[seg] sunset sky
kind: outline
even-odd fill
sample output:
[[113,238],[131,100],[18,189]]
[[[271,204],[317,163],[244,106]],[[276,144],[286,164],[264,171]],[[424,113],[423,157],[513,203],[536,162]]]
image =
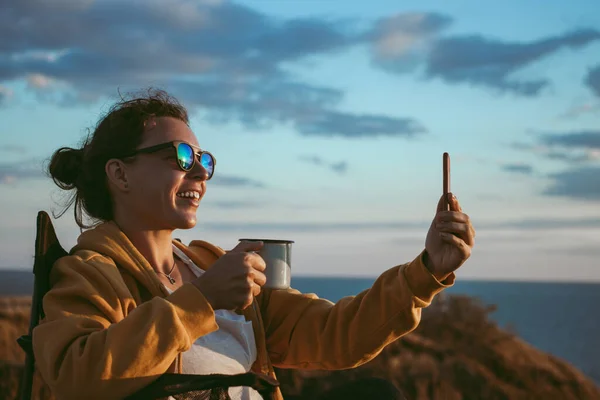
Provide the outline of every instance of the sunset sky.
[[[135,0],[0,1],[0,268],[31,269],[36,211],[60,211],[61,193],[43,173],[43,166],[56,147],[78,145],[119,94],[151,86],[165,89],[190,108],[192,126],[202,147],[216,155],[218,168],[200,208],[197,228],[175,234],[186,242],[197,237],[231,249],[242,236],[294,239],[294,274],[372,276],[419,255],[441,191],[442,152],[452,156],[452,188],[477,230],[476,246],[468,263],[458,272],[459,279],[600,281],[600,5],[597,0],[549,1],[366,1],[348,0],[305,1]],[[55,222],[64,247],[72,247],[79,233],[70,211]]]

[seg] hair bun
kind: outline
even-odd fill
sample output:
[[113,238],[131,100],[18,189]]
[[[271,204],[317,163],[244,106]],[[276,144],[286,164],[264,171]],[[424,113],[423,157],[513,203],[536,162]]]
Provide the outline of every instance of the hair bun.
[[83,164],[83,149],[76,149],[64,147],[57,150],[52,157],[48,169],[51,176],[57,184],[64,189],[71,189],[77,186],[77,182],[82,170]]

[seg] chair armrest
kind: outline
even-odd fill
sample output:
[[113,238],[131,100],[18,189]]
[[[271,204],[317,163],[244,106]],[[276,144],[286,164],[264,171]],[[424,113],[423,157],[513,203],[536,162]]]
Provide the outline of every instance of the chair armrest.
[[229,375],[217,374],[205,375],[175,374],[167,373],[162,375],[155,381],[141,390],[126,398],[126,400],[143,400],[164,398],[194,391],[203,391],[218,390],[224,393],[228,387],[243,386],[251,387],[260,393],[265,400],[274,399],[274,395],[279,384],[277,380],[267,375],[249,372],[244,374]]

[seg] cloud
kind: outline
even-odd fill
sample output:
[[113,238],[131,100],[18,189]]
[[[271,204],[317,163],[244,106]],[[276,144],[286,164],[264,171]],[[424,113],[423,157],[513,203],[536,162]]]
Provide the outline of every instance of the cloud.
[[589,162],[600,161],[600,131],[596,130],[584,130],[580,131],[551,133],[541,133],[535,135],[535,143],[513,143],[509,146],[518,150],[526,151],[541,155],[545,158],[558,161],[563,161],[572,164],[591,163]]
[[15,153],[24,154],[28,152],[28,150],[26,146],[19,145],[15,144],[6,144],[4,145],[0,145],[0,152],[7,153]]
[[33,89],[39,89],[37,90],[49,88],[54,82],[53,79],[47,76],[40,74],[32,74],[27,77],[27,81],[30,88]]
[[536,94],[549,83],[544,80],[518,81],[511,78],[512,73],[534,61],[563,47],[577,47],[597,39],[599,32],[583,30],[530,43],[509,43],[477,36],[443,38],[439,36],[453,23],[450,17],[435,13],[407,13],[381,19],[364,30],[350,22],[316,17],[286,19],[274,18],[243,5],[224,1],[157,0],[120,2],[113,0],[46,3],[38,0],[23,0],[0,7],[0,82],[25,80],[38,99],[67,106],[98,101],[116,95],[116,89],[125,92],[149,86],[164,88],[183,101],[194,112],[201,112],[203,117],[212,123],[239,122],[249,130],[262,130],[277,125],[288,125],[304,136],[355,138],[391,137],[411,139],[428,131],[420,122],[408,117],[342,111],[338,109],[346,94],[340,89],[300,82],[288,66],[367,44],[371,52],[373,65],[393,73],[402,73],[421,66],[427,79],[439,78],[450,83],[475,84],[524,95]]
[[549,177],[553,182],[543,193],[547,195],[564,197],[578,200],[591,201],[600,201],[600,167],[596,166],[592,166],[572,169],[566,171],[550,174]]
[[589,114],[600,113],[600,103],[596,103],[588,102],[580,105],[576,105],[570,108],[564,113],[558,116],[559,118],[566,119],[574,119],[583,115]]
[[228,201],[222,200],[224,201],[210,201],[207,205],[217,208],[226,209],[230,210],[233,209],[241,209],[261,207],[264,206],[264,203],[255,202],[251,201]]
[[600,165],[596,164],[600,159],[600,131],[592,130],[579,131],[556,133],[539,133],[534,135],[535,143],[513,143],[509,146],[516,149],[528,151],[540,155],[544,158],[568,163],[571,168],[559,172],[542,175],[550,181],[550,185],[541,193],[550,196],[555,196],[586,201],[600,201]]
[[27,79],[31,90],[47,89],[38,98],[68,106],[76,103],[93,102],[115,94],[117,87],[123,92],[151,85],[162,87],[181,99],[193,110],[202,110],[213,123],[237,121],[250,129],[263,129],[274,124],[290,124],[304,135],[355,137],[383,136],[411,137],[425,130],[413,119],[382,115],[359,115],[335,110],[345,95],[341,90],[297,82],[285,66],[290,63],[342,50],[361,41],[354,32],[342,22],[318,18],[275,19],[239,4],[217,1],[159,0],[120,2],[113,0],[75,2],[61,1],[59,7],[35,0],[23,0],[0,8],[0,81]]
[[344,174],[347,172],[347,168],[348,168],[347,162],[343,161],[339,161],[341,162],[331,164],[330,167],[333,171],[338,173],[340,174]]
[[407,13],[379,19],[365,36],[366,40],[371,42],[372,63],[377,66],[391,72],[400,73],[409,71],[415,68],[425,57],[435,36],[450,25],[452,21],[450,17],[435,13]]
[[523,164],[506,164],[502,166],[502,170],[509,172],[522,174],[527,175],[531,175],[533,172],[533,168],[531,165]]
[[595,161],[600,160],[600,152],[594,151],[588,151],[586,152],[573,154],[573,153],[566,151],[550,151],[545,154],[545,157],[551,160],[563,161],[571,164],[575,164],[586,163]]
[[585,79],[585,84],[591,89],[593,93],[600,97],[600,65],[590,69]]
[[8,163],[4,163],[0,164],[0,184],[13,184],[25,180],[45,178],[45,176],[38,162],[30,160],[23,160],[23,161]]
[[426,132],[425,128],[415,120],[408,118],[401,118],[379,115],[355,114],[331,110],[343,97],[343,93],[339,90],[284,80],[236,81],[222,80],[222,77],[205,75],[202,82],[173,82],[169,84],[185,103],[194,104],[211,110],[206,119],[216,123],[235,119],[243,123],[248,129],[263,130],[277,123],[291,123],[300,134],[308,136],[341,137],[347,138],[390,137],[402,137],[411,138]]
[[483,224],[483,228],[495,229],[508,228],[513,229],[513,228],[538,230],[564,229],[579,228],[600,228],[600,218],[591,218],[535,218],[518,220],[495,223],[487,224]]
[[596,149],[600,150],[600,130],[591,130],[587,131],[583,131],[566,133],[541,134],[540,143],[550,146],[555,146],[567,148],[573,148],[577,149],[579,148]]
[[[409,222],[405,221],[367,222],[284,222],[280,223],[252,222],[208,221],[201,224],[200,228],[215,231],[234,232],[238,231],[285,232],[291,231],[300,232],[360,231],[383,230],[420,230],[424,232],[429,228],[432,220]],[[478,231],[487,230],[553,230],[587,228],[600,228],[600,218],[533,218],[495,222],[473,222],[474,226]]]
[[486,203],[493,202],[504,202],[507,200],[506,196],[490,193],[479,193],[474,196],[474,198],[481,201]]
[[346,173],[348,166],[346,161],[342,161],[335,163],[328,162],[324,161],[321,157],[314,155],[310,156],[300,156],[299,160],[303,162],[322,167],[329,169],[341,175]]
[[4,86],[0,85],[0,105],[2,105],[6,103],[9,99],[13,97],[14,93],[12,90]]
[[363,114],[352,114],[333,111],[325,111],[310,117],[301,125],[297,127],[303,135],[318,136],[342,136],[352,138],[377,137],[381,136],[390,137],[413,137],[426,132],[425,128],[413,119]]
[[262,188],[260,189],[267,187],[264,183],[253,179],[244,177],[227,175],[219,174],[215,174],[215,176],[210,180],[209,185],[229,187],[241,187]]
[[[511,42],[488,38],[480,35],[444,36],[440,34],[453,22],[449,17],[434,13],[404,14],[379,20],[367,37],[371,42],[371,51],[373,64],[391,73],[404,73],[423,67],[425,79],[438,78],[447,83],[456,84],[469,84],[523,96],[536,96],[550,83],[547,79],[517,79],[513,75],[526,67],[564,48],[578,48],[600,39],[600,31],[589,29],[582,29],[530,42]],[[588,77],[588,84],[594,88],[598,88],[600,80],[600,72],[593,70]]]
[[566,246],[553,246],[548,248],[547,251],[551,253],[559,253],[566,254],[564,253],[572,254],[576,254],[585,256],[600,257],[600,247],[595,243],[590,245],[585,244]]
[[210,230],[219,231],[285,231],[308,232],[342,231],[353,230],[399,229],[428,227],[431,221],[426,223],[388,222],[371,222],[347,223],[343,222],[337,223],[314,223],[310,222],[302,223],[266,223],[244,222],[207,222],[202,224],[202,227]]
[[264,208],[265,207],[290,210],[295,211],[302,210],[306,210],[314,207],[304,204],[299,204],[276,202],[267,199],[249,200],[218,200],[206,199],[204,205],[206,207],[210,207],[228,210]]
[[467,83],[478,86],[485,86],[504,92],[511,92],[518,95],[527,96],[534,96],[539,94],[541,90],[549,84],[547,79],[519,80],[510,77],[513,73],[565,47],[577,48],[596,40],[600,39],[600,32],[595,30],[579,30],[568,33],[527,43],[507,42],[485,38],[479,35],[475,35],[445,38],[437,41],[432,50],[427,61],[426,74],[429,78],[437,77],[449,83]]

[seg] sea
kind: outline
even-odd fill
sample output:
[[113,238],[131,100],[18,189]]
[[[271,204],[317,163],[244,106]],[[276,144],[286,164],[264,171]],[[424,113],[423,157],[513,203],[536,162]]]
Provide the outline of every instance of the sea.
[[[479,298],[483,303],[496,305],[497,309],[489,316],[503,327],[508,327],[533,346],[569,362],[600,385],[600,283],[509,282],[503,281],[481,281],[457,280],[454,286],[444,292],[451,294],[459,294]],[[371,286],[376,278],[316,277],[297,276],[292,278],[292,286],[302,292],[312,293],[335,302],[343,297],[357,294]],[[32,294],[33,276],[30,271],[0,270],[0,296],[25,295]]]

